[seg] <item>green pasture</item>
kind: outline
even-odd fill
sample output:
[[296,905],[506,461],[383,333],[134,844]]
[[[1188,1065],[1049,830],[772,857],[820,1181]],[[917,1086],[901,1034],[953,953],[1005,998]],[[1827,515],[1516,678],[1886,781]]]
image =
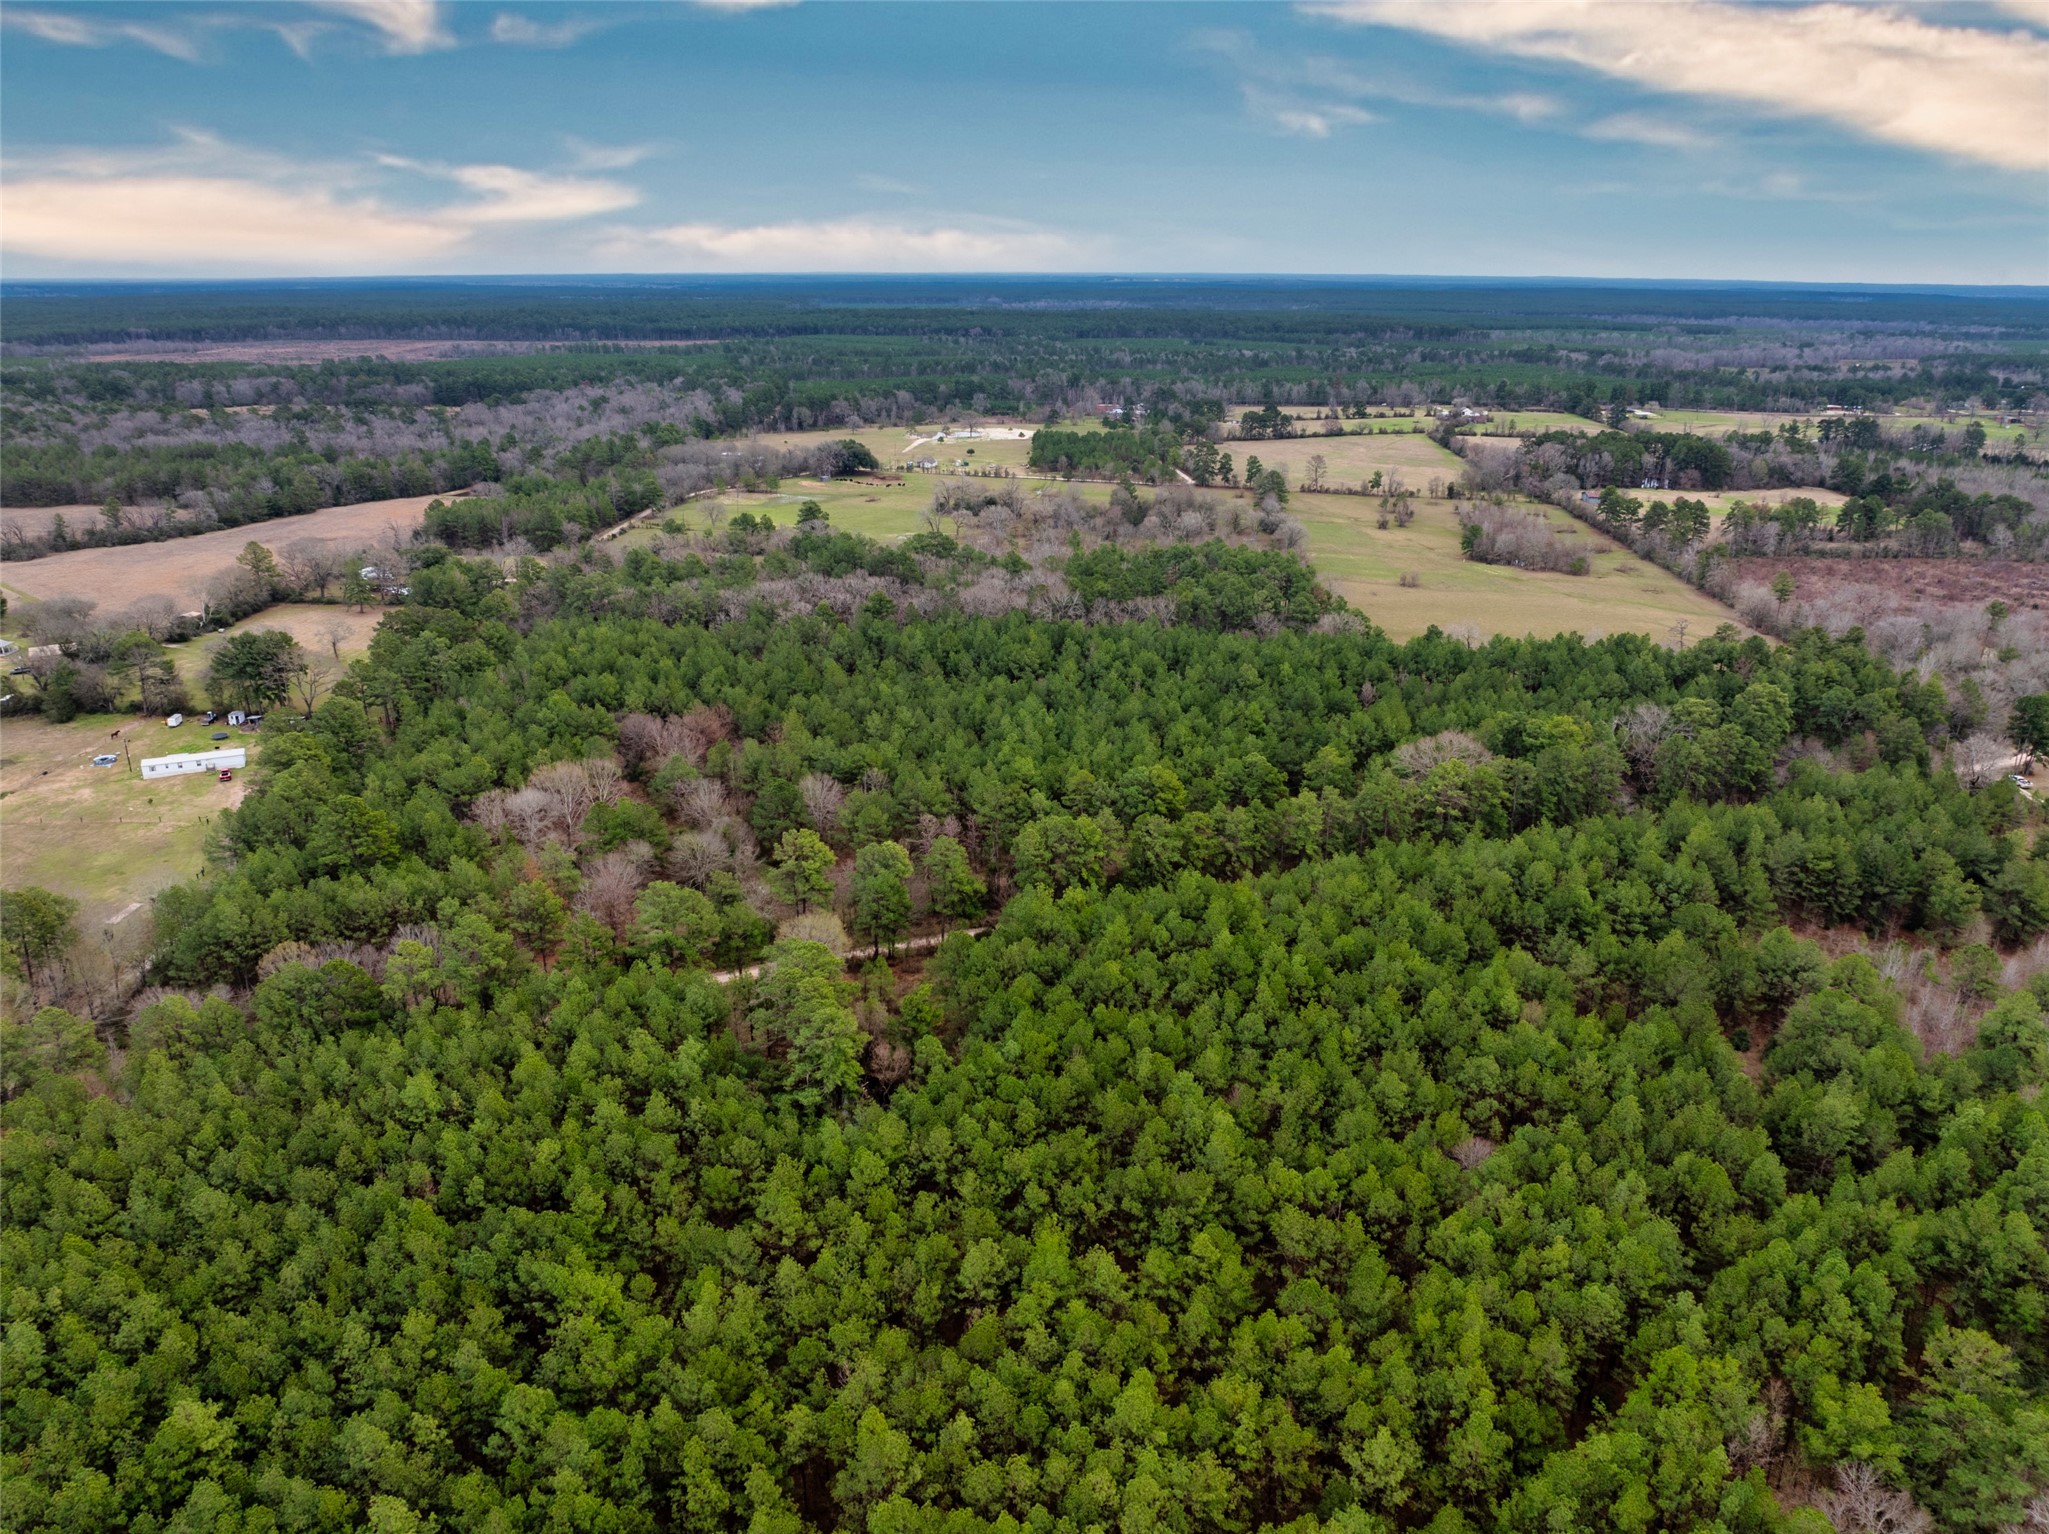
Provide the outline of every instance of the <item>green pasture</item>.
[[1331,437],[1314,435],[1268,441],[1234,441],[1225,445],[1242,475],[1249,459],[1256,456],[1264,467],[1285,467],[1291,488],[1305,483],[1309,459],[1320,454],[1326,462],[1325,482],[1349,487],[1363,484],[1375,472],[1400,475],[1404,485],[1421,491],[1432,477],[1454,481],[1464,468],[1462,460],[1423,434],[1405,433]]
[[[1466,560],[1460,548],[1458,525],[1447,502],[1421,500],[1411,526],[1378,528],[1378,498],[1298,494],[1291,507],[1309,534],[1309,557],[1323,580],[1395,639],[1409,638],[1433,626],[1470,625],[1482,635],[1609,634],[1633,630],[1664,640],[1682,619],[1696,638],[1735,618],[1729,610],[1587,526],[1554,510],[1545,513],[1565,538],[1584,541],[1593,570],[1585,577],[1480,564]],[[1405,573],[1417,578],[1414,587],[1400,584]]]

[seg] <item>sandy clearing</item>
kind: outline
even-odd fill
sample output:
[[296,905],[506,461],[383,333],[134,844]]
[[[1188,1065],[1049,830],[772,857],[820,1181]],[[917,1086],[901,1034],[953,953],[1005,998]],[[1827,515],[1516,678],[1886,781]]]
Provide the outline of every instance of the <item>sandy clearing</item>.
[[275,550],[302,539],[340,542],[363,548],[388,543],[394,532],[407,540],[420,525],[428,505],[439,497],[429,495],[354,504],[171,540],[109,548],[84,549],[0,565],[0,584],[11,596],[33,600],[62,596],[90,598],[104,611],[124,607],[145,596],[170,595],[187,611],[200,607],[208,580],[229,566],[247,543],[255,540]]

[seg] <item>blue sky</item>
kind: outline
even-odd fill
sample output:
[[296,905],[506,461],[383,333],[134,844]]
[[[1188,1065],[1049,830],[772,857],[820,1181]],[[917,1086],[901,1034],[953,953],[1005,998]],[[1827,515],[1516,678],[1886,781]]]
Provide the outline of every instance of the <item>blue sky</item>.
[[1895,6],[1680,0],[1343,0],[1301,5],[833,3],[542,6],[338,0],[323,4],[9,4],[0,17],[0,272],[12,277],[630,271],[1149,271],[1544,275],[1890,282],[2049,283],[2049,0]]

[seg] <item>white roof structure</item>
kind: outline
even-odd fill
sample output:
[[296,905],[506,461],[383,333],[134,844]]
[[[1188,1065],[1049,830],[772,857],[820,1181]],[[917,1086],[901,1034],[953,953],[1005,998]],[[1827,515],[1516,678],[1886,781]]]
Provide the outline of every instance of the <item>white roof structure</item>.
[[244,768],[246,764],[246,748],[238,746],[145,759],[141,762],[142,776],[147,779]]

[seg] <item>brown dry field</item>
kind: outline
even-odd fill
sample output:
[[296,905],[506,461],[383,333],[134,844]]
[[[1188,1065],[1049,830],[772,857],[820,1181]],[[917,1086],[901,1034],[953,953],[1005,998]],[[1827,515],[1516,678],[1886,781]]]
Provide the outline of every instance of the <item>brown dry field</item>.
[[1781,569],[1793,575],[1801,598],[1813,600],[1827,591],[1862,588],[1890,607],[1910,612],[1916,604],[1966,604],[1980,606],[1998,598],[2016,609],[2049,610],[2049,564],[2016,561],[1900,558],[1859,560],[1796,556],[1779,558],[1746,557],[1733,562],[1739,580],[1766,586]]
[[100,508],[94,505],[67,504],[58,506],[0,508],[0,529],[10,530],[19,529],[22,536],[34,538],[42,536],[49,528],[53,519],[61,513],[72,532],[100,525]]
[[367,547],[385,543],[394,527],[408,536],[422,523],[427,506],[438,497],[429,495],[347,505],[183,538],[111,548],[85,549],[0,565],[0,585],[11,597],[35,600],[64,596],[92,599],[109,612],[151,595],[170,595],[189,610],[199,608],[207,581],[231,564],[247,543],[255,540],[275,550],[304,538]]

